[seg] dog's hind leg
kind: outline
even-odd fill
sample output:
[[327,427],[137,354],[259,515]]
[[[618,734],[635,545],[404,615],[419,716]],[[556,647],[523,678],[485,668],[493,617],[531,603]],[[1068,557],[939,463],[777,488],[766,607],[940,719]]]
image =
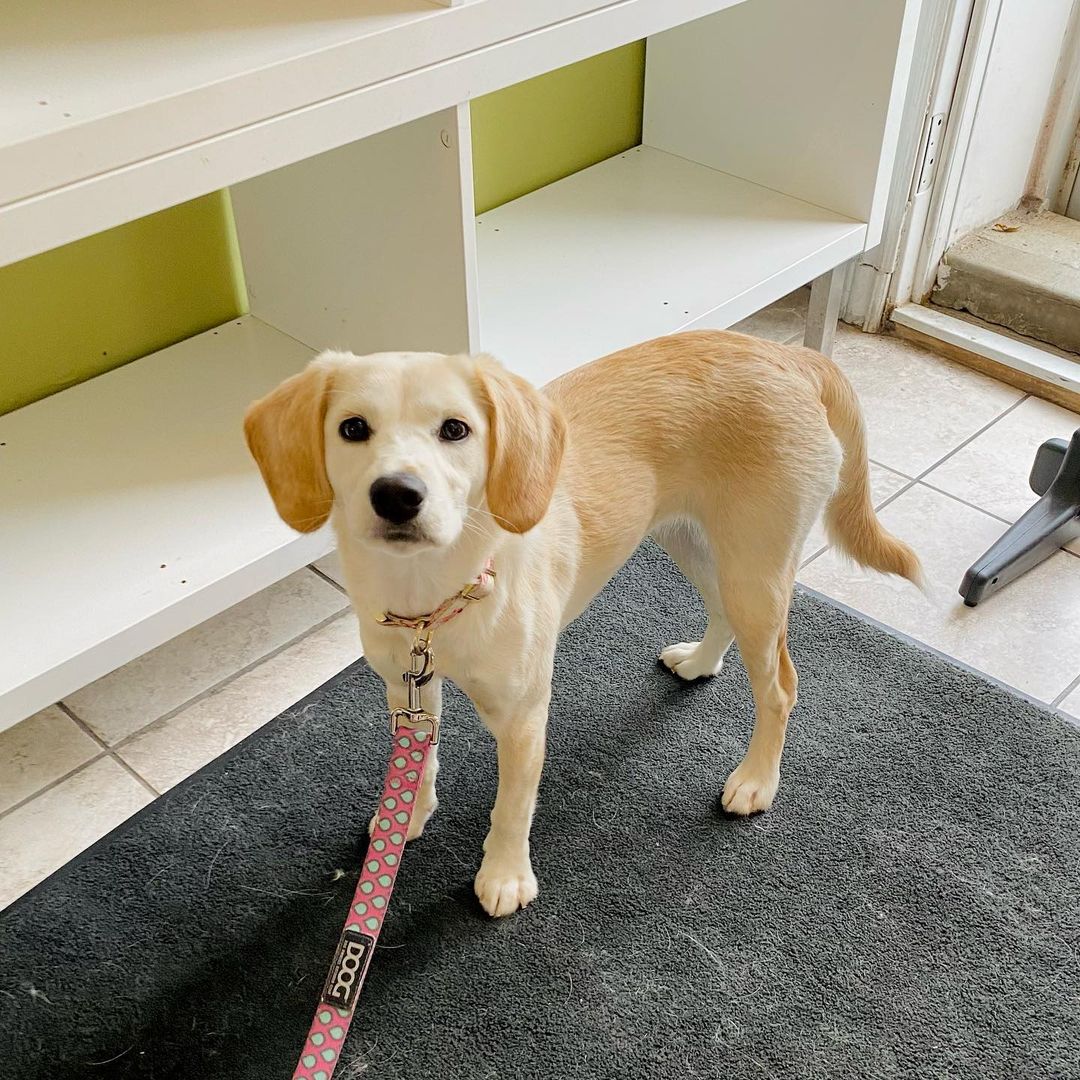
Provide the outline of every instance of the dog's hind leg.
[[809,530],[836,487],[841,454],[836,438],[820,424],[804,424],[798,435],[800,456],[786,455],[784,442],[779,438],[764,454],[774,460],[786,459],[784,469],[769,469],[763,460],[753,482],[731,483],[713,503],[702,507],[703,519],[717,566],[720,596],[749,678],[755,704],[755,724],[746,754],[725,782],[721,805],[729,812],[744,815],[769,809],[777,792],[788,717],[796,702],[798,678],[787,649],[787,625],[797,566]]
[[748,673],[755,705],[755,724],[746,754],[725,782],[722,800],[723,808],[731,813],[744,815],[769,809],[777,792],[788,717],[797,700],[797,676],[787,649],[787,619],[794,576],[794,566],[775,575],[743,576],[739,570],[751,570],[753,565],[733,566],[725,561],[723,583],[724,600],[735,630],[741,656]]
[[719,569],[719,588],[751,686],[755,708],[755,724],[746,754],[725,782],[721,805],[730,813],[745,815],[769,809],[777,792],[788,717],[796,703],[798,678],[787,649],[787,623],[798,556],[805,529],[795,521],[771,518],[768,513],[756,513],[749,500],[741,507],[727,507],[727,518],[713,534]]
[[725,655],[735,637],[726,615],[719,587],[715,562],[704,530],[693,519],[681,518],[661,524],[652,532],[653,537],[667,552],[682,572],[701,594],[708,614],[708,625],[702,640],[672,644],[661,652],[660,659],[669,669],[686,681],[717,675],[722,667]]

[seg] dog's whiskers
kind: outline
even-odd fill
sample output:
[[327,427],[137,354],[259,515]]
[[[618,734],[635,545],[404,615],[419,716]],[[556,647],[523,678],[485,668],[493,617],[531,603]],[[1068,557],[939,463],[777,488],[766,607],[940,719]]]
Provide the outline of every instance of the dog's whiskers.
[[466,506],[469,511],[486,516],[501,526],[510,526],[511,524],[508,519],[501,517],[482,507],[467,503]]
[[469,521],[467,517],[462,523],[462,528],[477,536],[485,538],[488,536],[487,532],[474,522]]

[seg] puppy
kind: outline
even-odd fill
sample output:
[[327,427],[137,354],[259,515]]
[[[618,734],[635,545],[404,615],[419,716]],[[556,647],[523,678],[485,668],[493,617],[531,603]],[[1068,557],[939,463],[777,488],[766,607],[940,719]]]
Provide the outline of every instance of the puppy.
[[[798,560],[806,536],[822,510],[830,540],[859,564],[919,582],[921,571],[914,551],[882,528],[872,508],[864,428],[854,391],[837,367],[821,354],[726,332],[701,331],[665,337],[619,352],[572,371],[539,391],[486,356],[397,353],[363,356],[327,351],[247,410],[246,439],[282,519],[300,532],[312,531],[332,517],[349,594],[357,613],[365,657],[385,682],[389,708],[403,707],[412,632],[379,624],[381,614],[424,615],[478,577],[491,559],[498,577],[493,593],[439,630],[436,642],[437,674],[425,690],[425,707],[438,714],[443,676],[468,694],[497,742],[499,787],[474,889],[488,914],[504,916],[534,900],[539,889],[530,862],[529,834],[543,762],[554,650],[560,629],[577,616],[649,533],[663,546],[703,598],[709,621],[702,640],[671,644],[659,655],[676,676],[690,680],[716,675],[734,639],[749,676],[757,714],[749,748],[725,782],[721,804],[733,815],[767,811],[776,796],[787,718],[796,700],[797,677],[786,647],[787,618]],[[408,838],[419,836],[436,805],[434,749]]]

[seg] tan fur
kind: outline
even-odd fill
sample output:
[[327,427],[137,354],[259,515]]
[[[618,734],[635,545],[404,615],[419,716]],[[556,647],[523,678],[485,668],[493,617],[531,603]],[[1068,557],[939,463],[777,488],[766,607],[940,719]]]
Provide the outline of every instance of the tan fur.
[[322,526],[330,515],[333,498],[325,467],[323,423],[332,374],[326,366],[315,362],[300,373],[286,380],[270,393],[249,406],[244,419],[244,430],[247,444],[282,519],[298,532],[311,532]]
[[819,354],[810,354],[822,373],[822,398],[830,426],[840,442],[844,453],[837,490],[827,504],[825,515],[826,529],[830,540],[855,561],[879,571],[903,577],[922,587],[923,579],[919,561],[910,547],[889,534],[882,528],[874,510],[869,478],[865,430],[859,403],[850,384],[833,362]]
[[[490,555],[499,573],[494,594],[437,633],[437,667],[468,694],[497,740],[500,782],[475,891],[490,914],[505,915],[536,897],[528,836],[544,754],[544,737],[555,643],[560,628],[576,616],[650,531],[703,596],[710,620],[702,641],[671,644],[660,657],[681,679],[705,678],[719,671],[729,645],[737,639],[754,695],[757,722],[746,754],[724,784],[723,806],[737,815],[769,809],[777,789],[787,721],[797,697],[797,676],[787,650],[787,616],[799,554],[809,529],[822,511],[835,541],[858,562],[918,581],[920,564],[911,549],[881,528],[870,503],[865,437],[855,395],[837,367],[819,354],[730,333],[697,331],[648,342],[577,369],[538,392],[487,358],[388,353],[376,357],[326,356],[315,365],[331,372],[334,390],[320,420],[313,381],[291,380],[275,394],[300,399],[291,407],[273,394],[249,414],[249,440],[285,520],[308,522],[335,492],[333,522],[367,657],[397,704],[410,642],[408,633],[378,626],[380,611],[422,615],[473,578]],[[429,489],[413,546],[388,541],[366,495],[374,477],[404,470],[422,478]],[[369,443],[349,445],[331,434],[350,413],[366,415],[375,433]],[[459,446],[439,442],[437,431],[446,415],[468,421],[474,434]],[[435,806],[434,769],[420,794],[414,834],[419,834]],[[311,465],[317,430],[325,433],[325,472]]]
[[565,446],[565,420],[551,401],[525,380],[485,358],[478,358],[477,376],[489,419],[488,473],[485,484],[488,508],[509,532],[523,533],[534,527],[547,511],[558,479]]

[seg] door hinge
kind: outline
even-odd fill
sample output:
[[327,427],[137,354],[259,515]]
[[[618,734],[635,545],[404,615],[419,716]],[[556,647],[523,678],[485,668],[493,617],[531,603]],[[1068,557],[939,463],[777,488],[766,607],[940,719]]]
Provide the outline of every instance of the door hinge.
[[942,112],[928,116],[926,120],[919,163],[915,175],[914,196],[929,190],[932,186],[943,143],[945,127],[946,113]]

